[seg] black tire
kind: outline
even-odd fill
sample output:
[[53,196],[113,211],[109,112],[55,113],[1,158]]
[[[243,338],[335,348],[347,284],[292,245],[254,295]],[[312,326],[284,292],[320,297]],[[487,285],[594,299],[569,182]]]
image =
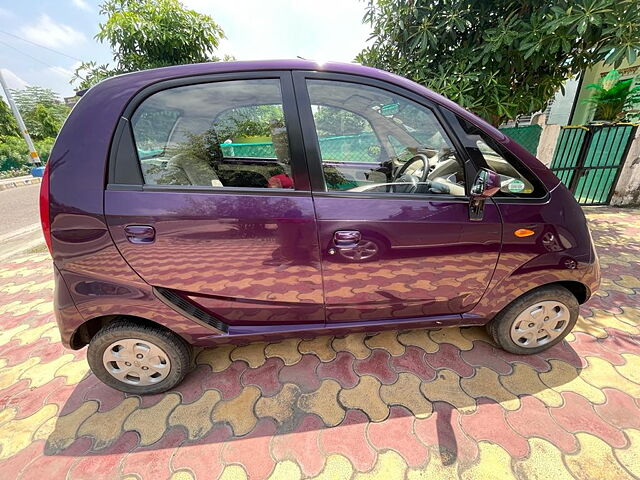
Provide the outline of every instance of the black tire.
[[[542,351],[560,342],[573,328],[577,320],[579,312],[579,303],[573,294],[564,287],[557,285],[538,288],[526,293],[508,305],[491,320],[487,325],[488,332],[500,347],[507,351],[516,354],[534,354]],[[541,345],[526,347],[514,341],[511,335],[511,329],[518,316],[529,308],[540,302],[549,301],[562,303],[568,309],[569,320],[557,329],[564,328],[557,337]]]
[[[102,328],[90,341],[87,353],[87,359],[92,372],[105,384],[119,391],[140,395],[161,393],[174,387],[181,382],[185,375],[189,372],[191,364],[191,348],[184,340],[177,335],[163,328],[144,325],[139,324],[129,320],[118,320]],[[154,345],[165,353],[169,361],[169,373],[161,380],[156,383],[148,385],[135,385],[122,381],[111,374],[105,365],[103,359],[106,349],[115,342],[128,339],[139,339]]]

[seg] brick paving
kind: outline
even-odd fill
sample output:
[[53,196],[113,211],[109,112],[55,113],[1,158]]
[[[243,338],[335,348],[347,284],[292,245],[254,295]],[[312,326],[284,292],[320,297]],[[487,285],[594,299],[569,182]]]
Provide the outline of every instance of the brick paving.
[[84,350],[73,352],[62,348],[51,309],[52,289],[50,258],[42,253],[0,264],[0,478],[138,479],[249,478],[415,479],[422,478],[570,478],[619,479],[640,477],[640,210],[594,208],[587,211],[602,262],[603,287],[581,311],[581,319],[566,341],[539,355],[521,357],[498,350],[481,328],[393,331],[373,336],[363,334],[222,347],[198,351],[195,369],[178,388],[165,394],[142,397],[123,394],[101,384],[88,370]]

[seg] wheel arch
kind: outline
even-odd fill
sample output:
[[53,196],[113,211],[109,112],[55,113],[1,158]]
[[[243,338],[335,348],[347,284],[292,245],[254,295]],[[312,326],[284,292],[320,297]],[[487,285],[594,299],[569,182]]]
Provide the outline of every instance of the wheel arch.
[[164,325],[142,317],[127,315],[105,315],[92,318],[81,324],[74,332],[70,338],[69,345],[74,350],[80,349],[89,344],[91,340],[98,332],[102,328],[116,321],[125,320],[136,323],[140,325],[157,328],[166,331],[174,333],[186,340],[182,335],[169,329]]
[[574,295],[577,300],[579,304],[583,304],[590,298],[591,294],[588,287],[584,284],[580,282],[576,281],[559,281],[543,285],[543,286],[558,285],[563,287],[570,291]]

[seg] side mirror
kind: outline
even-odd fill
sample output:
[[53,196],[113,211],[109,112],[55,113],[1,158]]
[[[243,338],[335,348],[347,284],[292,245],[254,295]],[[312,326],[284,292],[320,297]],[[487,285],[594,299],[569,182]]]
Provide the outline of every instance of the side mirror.
[[477,174],[471,189],[471,196],[474,198],[480,198],[485,199],[491,197],[500,190],[501,184],[499,175],[495,172],[486,168],[482,168]]
[[471,188],[471,197],[469,207],[469,214],[470,220],[479,221],[483,219],[484,206],[485,200],[498,192],[501,188],[500,177],[496,172],[482,167],[478,173]]

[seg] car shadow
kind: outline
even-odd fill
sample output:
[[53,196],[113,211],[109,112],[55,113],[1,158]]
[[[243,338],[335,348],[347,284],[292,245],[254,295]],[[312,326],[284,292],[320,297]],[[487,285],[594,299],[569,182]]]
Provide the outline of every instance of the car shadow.
[[[479,412],[483,404],[495,404],[510,410],[524,398],[551,389],[560,390],[579,375],[583,362],[568,342],[563,342],[539,354],[526,356],[513,355],[498,349],[481,328],[432,330],[427,336],[423,331],[389,331],[376,335],[351,334],[344,337],[324,337],[302,348],[299,343],[283,355],[260,359],[256,352],[274,352],[261,342],[242,347],[223,346],[197,351],[195,368],[177,388],[163,394],[144,396],[129,395],[109,388],[90,373],[76,386],[60,411],[43,449],[46,456],[97,456],[124,453],[134,449],[153,450],[216,443],[232,444],[236,441],[266,436],[281,437],[293,433],[315,432],[322,435],[323,448],[336,452],[338,439],[343,448],[364,448],[366,425],[381,422],[413,422],[422,442],[435,447],[443,465],[453,465],[466,450],[461,441],[469,441],[459,427],[459,417]],[[532,382],[531,377],[517,373],[524,368],[545,381]],[[245,349],[234,356],[233,348]]]

